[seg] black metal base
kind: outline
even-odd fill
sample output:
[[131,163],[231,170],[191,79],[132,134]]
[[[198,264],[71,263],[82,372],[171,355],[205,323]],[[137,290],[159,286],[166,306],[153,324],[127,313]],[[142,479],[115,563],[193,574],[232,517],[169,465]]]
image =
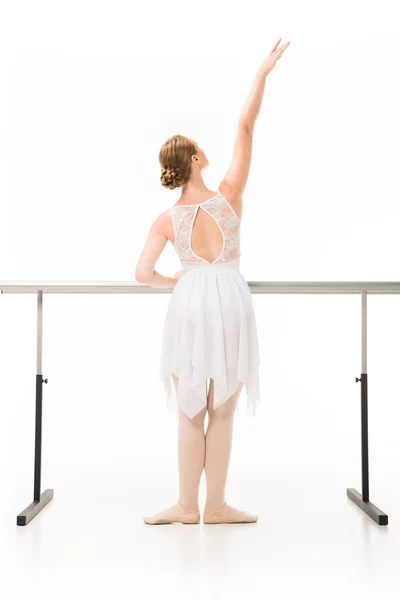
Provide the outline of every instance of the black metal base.
[[17,525],[24,526],[28,524],[48,503],[52,499],[54,495],[54,489],[48,489],[41,493],[40,501],[34,501],[17,516]]
[[388,525],[388,515],[386,514],[370,502],[363,501],[362,495],[358,491],[353,488],[347,488],[347,496],[360,508],[379,525]]

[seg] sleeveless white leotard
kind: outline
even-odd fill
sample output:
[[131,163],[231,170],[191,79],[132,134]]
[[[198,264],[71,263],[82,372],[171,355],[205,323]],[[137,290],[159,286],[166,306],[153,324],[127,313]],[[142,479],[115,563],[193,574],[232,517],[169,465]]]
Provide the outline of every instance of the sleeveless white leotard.
[[[221,193],[199,204],[175,205],[170,208],[174,232],[174,245],[184,272],[173,289],[167,308],[162,336],[159,376],[164,383],[167,407],[170,412],[176,415],[179,406],[191,419],[207,405],[207,382],[210,377],[214,379],[214,408],[218,407],[234,393],[242,381],[246,390],[248,415],[255,416],[255,410],[259,402],[259,369],[260,359],[256,320],[250,289],[240,269],[240,220],[231,205]],[[201,209],[208,213],[218,224],[222,233],[223,243],[219,257],[211,263],[198,255],[192,250],[191,237],[196,214]],[[179,377],[178,394],[173,381],[172,373]],[[239,401],[234,416],[239,413]]]

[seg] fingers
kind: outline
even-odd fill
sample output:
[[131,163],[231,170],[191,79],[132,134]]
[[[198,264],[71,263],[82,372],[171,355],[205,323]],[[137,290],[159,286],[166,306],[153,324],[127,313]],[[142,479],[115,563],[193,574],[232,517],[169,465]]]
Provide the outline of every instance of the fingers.
[[280,48],[276,51],[277,57],[280,58],[283,53],[290,43],[290,41],[289,41]]
[[282,38],[279,38],[279,39],[272,48],[270,52],[274,52],[277,48]]
[[278,38],[280,39],[276,42],[268,55],[265,60],[268,65],[268,71],[270,71],[273,67],[278,59],[282,56],[283,53],[289,45],[291,41],[289,41],[279,48],[279,43],[281,42],[282,38]]

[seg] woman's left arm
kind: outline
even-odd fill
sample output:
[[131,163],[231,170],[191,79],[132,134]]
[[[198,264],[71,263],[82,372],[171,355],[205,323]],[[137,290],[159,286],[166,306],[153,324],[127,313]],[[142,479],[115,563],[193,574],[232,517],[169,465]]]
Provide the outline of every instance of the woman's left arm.
[[164,231],[164,214],[161,214],[154,222],[150,228],[146,241],[137,263],[135,271],[135,277],[136,281],[156,288],[167,288],[175,286],[179,278],[163,276],[154,269],[156,263],[161,253],[168,241]]

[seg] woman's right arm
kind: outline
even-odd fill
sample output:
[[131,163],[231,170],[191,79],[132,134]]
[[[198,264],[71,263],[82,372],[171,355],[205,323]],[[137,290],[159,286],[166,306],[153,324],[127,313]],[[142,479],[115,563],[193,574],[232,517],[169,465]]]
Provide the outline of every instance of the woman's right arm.
[[242,195],[247,182],[250,168],[252,154],[253,134],[255,124],[261,105],[264,93],[266,77],[274,67],[277,61],[290,43],[290,41],[279,48],[280,38],[273,47],[270,52],[264,60],[257,73],[249,95],[244,105],[240,115],[237,134],[236,136],[231,164],[226,173],[219,187],[232,205],[239,217],[241,216],[242,208]]

